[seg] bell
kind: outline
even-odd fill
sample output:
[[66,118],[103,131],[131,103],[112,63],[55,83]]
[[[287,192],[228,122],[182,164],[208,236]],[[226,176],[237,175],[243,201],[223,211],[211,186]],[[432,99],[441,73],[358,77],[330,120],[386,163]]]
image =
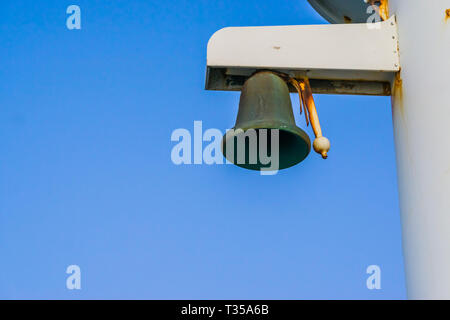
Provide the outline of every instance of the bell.
[[[284,80],[274,73],[264,71],[254,75],[247,80],[242,89],[238,113],[235,127],[224,136],[222,142],[222,151],[227,160],[240,167],[252,170],[279,170],[291,167],[303,161],[309,153],[311,148],[311,143],[307,134],[296,125],[288,86]],[[277,168],[273,168],[273,162],[277,161]],[[268,163],[269,158],[272,163]]]

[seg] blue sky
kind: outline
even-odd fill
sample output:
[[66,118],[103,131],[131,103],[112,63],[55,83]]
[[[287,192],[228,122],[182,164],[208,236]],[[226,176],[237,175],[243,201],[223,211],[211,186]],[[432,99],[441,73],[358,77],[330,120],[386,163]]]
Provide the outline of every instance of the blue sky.
[[[191,1],[120,0],[32,1],[2,1],[0,8],[0,243],[0,298],[17,299],[406,299],[401,245],[401,235],[390,101],[389,97],[315,96],[324,133],[333,143],[327,162],[313,153],[300,165],[273,176],[264,176],[233,166],[175,166],[171,160],[171,133],[178,128],[193,130],[194,120],[202,120],[204,128],[226,129],[234,125],[239,99],[239,93],[204,91],[206,48],[209,36],[224,26],[248,26],[310,24],[327,23],[304,1],[267,0]],[[369,291],[366,287],[366,268],[374,263],[382,269],[382,290]],[[82,290],[66,290],[66,268],[73,264],[81,266]],[[82,30],[66,29],[66,9],[71,3],[81,6]],[[293,95],[294,112],[298,115],[298,98]],[[305,128],[304,120],[297,116],[298,126]]]

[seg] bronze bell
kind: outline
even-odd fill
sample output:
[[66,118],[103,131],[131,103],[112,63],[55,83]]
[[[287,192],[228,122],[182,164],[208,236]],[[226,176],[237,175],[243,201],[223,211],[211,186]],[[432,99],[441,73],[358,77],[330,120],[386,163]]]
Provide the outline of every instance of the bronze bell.
[[310,152],[311,143],[307,134],[296,125],[288,86],[284,80],[274,73],[264,71],[255,74],[246,81],[242,89],[238,113],[235,127],[222,138],[222,152],[229,161],[238,166],[253,170],[263,170],[270,167],[267,162],[266,154],[271,157],[278,156],[278,170],[288,168],[297,164],[304,160]]

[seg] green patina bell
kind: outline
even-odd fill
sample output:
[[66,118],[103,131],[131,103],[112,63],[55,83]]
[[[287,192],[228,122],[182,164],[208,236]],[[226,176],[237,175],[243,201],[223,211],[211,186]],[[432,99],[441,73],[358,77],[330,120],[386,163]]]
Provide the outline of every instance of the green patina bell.
[[[284,80],[272,72],[260,72],[248,79],[242,89],[238,114],[235,126],[232,131],[226,134],[222,141],[222,151],[227,160],[243,168],[254,170],[262,170],[273,167],[273,163],[277,160],[278,166],[275,170],[288,168],[297,164],[304,160],[310,152],[311,143],[307,134],[296,125],[288,86]],[[268,164],[268,157],[272,163]]]

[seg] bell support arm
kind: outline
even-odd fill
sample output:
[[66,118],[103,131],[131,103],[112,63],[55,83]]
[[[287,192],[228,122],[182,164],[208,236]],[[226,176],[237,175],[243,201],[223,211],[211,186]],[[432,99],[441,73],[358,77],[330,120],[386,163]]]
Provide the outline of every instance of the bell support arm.
[[[398,47],[397,24],[394,16],[388,20],[376,23],[292,26],[258,27],[232,27],[219,30],[211,38],[208,44],[206,90],[238,91],[249,76],[260,70],[271,70],[285,73],[294,78],[309,77],[313,93],[380,95],[391,95],[390,83],[394,76],[400,69]],[[293,85],[290,89],[295,92]]]

